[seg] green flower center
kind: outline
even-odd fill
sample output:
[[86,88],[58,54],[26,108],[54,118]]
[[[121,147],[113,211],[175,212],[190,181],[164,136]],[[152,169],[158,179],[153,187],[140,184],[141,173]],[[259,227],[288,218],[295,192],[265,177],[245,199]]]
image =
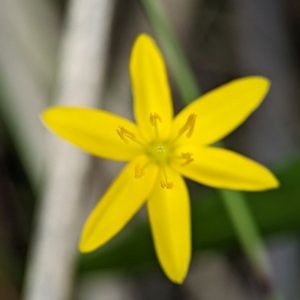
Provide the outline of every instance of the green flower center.
[[173,148],[170,144],[171,143],[159,141],[155,141],[147,146],[146,151],[147,155],[153,159],[157,164],[162,165],[168,164],[172,158]]

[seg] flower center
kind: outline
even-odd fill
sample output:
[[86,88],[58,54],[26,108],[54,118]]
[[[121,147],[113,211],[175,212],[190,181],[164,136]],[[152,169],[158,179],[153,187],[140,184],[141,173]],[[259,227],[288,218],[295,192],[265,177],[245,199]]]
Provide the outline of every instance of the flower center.
[[162,165],[168,164],[170,162],[172,155],[172,149],[169,143],[168,142],[156,141],[147,146],[146,151],[146,152],[157,164]]
[[[182,127],[178,130],[177,135],[173,140],[165,141],[161,140],[159,133],[159,127],[158,125],[163,123],[161,116],[154,112],[150,114],[150,118],[149,120],[151,124],[154,128],[156,137],[154,141],[149,144],[145,144],[137,140],[135,134],[131,132],[122,126],[121,126],[116,130],[121,140],[127,144],[131,141],[137,143],[143,147],[147,155],[157,164],[161,167],[161,171],[163,175],[160,183],[162,188],[171,189],[173,188],[173,182],[169,182],[166,171],[167,170],[166,166],[169,165],[172,159],[177,159],[181,160],[181,166],[186,166],[194,161],[193,153],[187,152],[181,153],[181,155],[174,155],[176,141],[185,135],[189,139],[193,134],[197,116],[196,114],[190,114],[185,122]],[[149,164],[143,166],[138,164],[134,170],[134,175],[136,179],[142,179],[145,174],[145,170]]]

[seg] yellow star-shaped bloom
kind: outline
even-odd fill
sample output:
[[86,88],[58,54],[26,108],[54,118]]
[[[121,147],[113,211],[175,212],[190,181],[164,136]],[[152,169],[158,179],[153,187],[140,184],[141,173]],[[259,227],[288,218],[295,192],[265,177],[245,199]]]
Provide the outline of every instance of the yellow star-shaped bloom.
[[136,123],[102,110],[73,107],[51,107],[43,112],[42,118],[47,127],[63,138],[91,154],[108,159],[128,162],[91,213],[84,226],[79,246],[80,252],[90,252],[101,246],[118,233],[141,207],[146,201],[157,256],[164,272],[173,282],[181,283],[186,276],[191,256],[191,231],[189,194],[183,176],[211,187],[238,190],[257,191],[278,187],[279,183],[272,173],[263,166],[241,155],[225,149],[209,146],[229,134],[244,121],[260,104],[268,91],[270,84],[267,79],[259,76],[251,76],[235,80],[208,93],[193,102],[173,118],[173,107],[164,60],[154,41],[145,34],[140,34],[134,44],[130,61],[130,71],[134,102],[134,114]]

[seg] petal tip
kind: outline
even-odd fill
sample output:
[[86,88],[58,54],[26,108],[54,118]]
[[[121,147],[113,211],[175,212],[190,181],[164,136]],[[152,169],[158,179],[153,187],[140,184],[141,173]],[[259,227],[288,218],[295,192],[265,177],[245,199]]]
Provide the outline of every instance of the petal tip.
[[51,108],[46,108],[48,109],[43,110],[39,115],[40,120],[43,121],[45,120],[49,112],[49,109]]
[[135,43],[146,42],[150,41],[153,42],[154,42],[154,41],[151,36],[146,33],[140,33],[136,38]]
[[183,284],[184,281],[187,275],[188,268],[185,268],[187,269],[181,272],[176,272],[176,274],[171,274],[166,273],[166,274],[170,281],[171,281],[176,284],[180,285]]
[[[87,223],[86,223],[83,228],[81,234],[78,245],[78,250],[82,253],[86,253],[91,252],[98,248],[101,244],[98,242],[100,241],[95,238],[95,234],[93,231],[92,233],[89,227],[88,229]],[[88,218],[87,222],[89,220]]]
[[271,176],[273,177],[271,182],[270,183],[270,188],[274,188],[272,189],[278,188],[280,187],[280,183],[278,179],[273,175]]
[[173,262],[172,266],[167,267],[167,265],[161,263],[162,268],[169,279],[171,281],[174,283],[178,284],[182,284],[184,281],[188,273],[190,262],[190,255],[188,258],[183,260],[179,265],[175,262]]
[[51,117],[51,112],[52,108],[48,108],[46,109],[39,114],[39,118],[41,122],[45,127],[49,128],[49,120]]
[[[272,172],[269,171],[266,177],[265,178],[265,182],[262,186],[261,191],[266,191],[271,189],[275,189],[280,187],[280,183],[279,181]],[[259,191],[258,189],[257,191]]]
[[89,252],[82,243],[79,243],[78,245],[78,249],[80,253],[88,253]]
[[170,279],[173,283],[180,285],[183,284],[184,281],[186,277],[186,274],[183,275],[185,276],[181,276],[176,278]]
[[88,253],[94,251],[97,247],[94,246],[96,245],[89,243],[89,242],[84,235],[82,235],[79,242],[78,247],[78,249],[80,253]]
[[81,236],[79,240],[78,247],[79,251],[82,253],[88,253],[94,251],[102,246],[111,239],[111,236],[100,236],[96,230],[95,232],[95,229],[94,224],[90,224],[90,222],[89,218],[88,218],[84,227],[81,233]]
[[156,43],[153,38],[149,35],[145,33],[140,33],[135,40],[133,45],[132,52],[141,51],[141,49],[148,49],[151,47],[155,47],[156,49]]
[[55,118],[55,113],[58,109],[58,107],[53,106],[48,108],[47,108],[40,113],[39,117],[42,123],[47,127],[49,126],[49,124],[53,118],[54,116]]
[[253,85],[257,85],[256,86],[261,88],[262,89],[267,93],[270,88],[271,84],[271,80],[263,76],[259,75],[254,75],[252,76],[248,76],[240,79],[242,80],[246,80],[251,81]]

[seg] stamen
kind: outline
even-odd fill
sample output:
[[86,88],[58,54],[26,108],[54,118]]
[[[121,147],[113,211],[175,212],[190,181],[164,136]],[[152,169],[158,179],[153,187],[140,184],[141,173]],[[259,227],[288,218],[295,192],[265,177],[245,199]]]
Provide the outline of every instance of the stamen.
[[174,185],[173,182],[169,182],[167,176],[166,172],[164,168],[162,168],[162,171],[164,176],[164,180],[160,180],[162,181],[160,183],[162,188],[171,189],[175,186]]
[[122,126],[119,126],[119,129],[116,130],[121,139],[127,144],[129,143],[128,139],[127,138],[134,140],[135,139],[135,135],[131,132],[126,129]]
[[154,113],[150,113],[150,122],[155,128],[156,139],[157,138],[159,138],[157,123],[158,120],[161,124],[162,123],[162,119],[155,111]]
[[167,182],[161,181],[160,183],[162,188],[171,189],[173,188],[174,184],[171,182]]
[[162,119],[155,111],[154,113],[150,113],[150,122],[153,126],[157,126],[157,120],[161,123],[162,123]]
[[144,171],[144,167],[142,168],[140,164],[139,164],[135,166],[135,178],[137,179],[141,179],[143,175],[144,176],[145,175]]
[[192,136],[194,129],[196,121],[197,115],[195,114],[190,114],[186,122],[182,128],[178,131],[178,136],[180,136],[185,132],[187,131],[186,137],[189,138]]
[[187,152],[185,153],[181,153],[181,155],[179,156],[175,156],[175,158],[185,160],[181,165],[181,166],[185,166],[194,161],[194,158],[192,158],[193,154],[194,153]]
[[192,158],[193,153],[187,152],[186,153],[182,153],[181,155],[181,159],[182,158],[186,160],[185,162],[180,165],[183,166],[184,166],[192,162],[193,161],[195,160]]

